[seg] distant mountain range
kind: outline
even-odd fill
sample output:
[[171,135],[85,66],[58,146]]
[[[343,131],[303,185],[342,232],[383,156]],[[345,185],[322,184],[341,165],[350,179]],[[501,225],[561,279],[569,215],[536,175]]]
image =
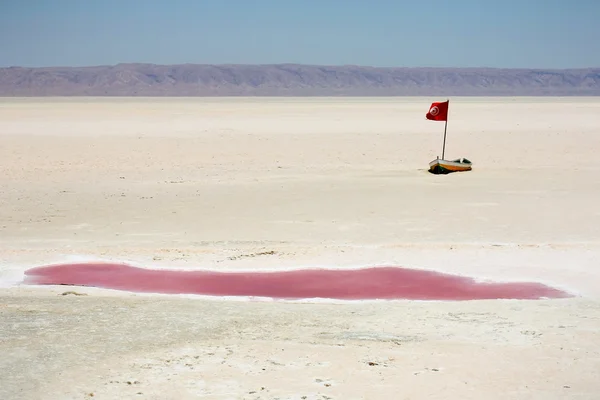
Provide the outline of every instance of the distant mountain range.
[[266,65],[198,65],[192,64],[170,65],[138,64],[120,64],[113,66],[28,68],[18,67],[0,68],[0,96],[424,96],[600,96],[600,68],[550,70],[544,69],[443,68],[385,68],[358,66],[325,66],[290,64]]

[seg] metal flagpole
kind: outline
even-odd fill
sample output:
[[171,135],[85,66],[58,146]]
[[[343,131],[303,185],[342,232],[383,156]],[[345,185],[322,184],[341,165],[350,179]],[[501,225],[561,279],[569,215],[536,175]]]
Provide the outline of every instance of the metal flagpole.
[[448,109],[446,114],[446,118],[444,131],[443,148],[442,155],[442,159],[444,159],[445,151],[446,138],[447,126],[449,110],[449,98],[448,101]]

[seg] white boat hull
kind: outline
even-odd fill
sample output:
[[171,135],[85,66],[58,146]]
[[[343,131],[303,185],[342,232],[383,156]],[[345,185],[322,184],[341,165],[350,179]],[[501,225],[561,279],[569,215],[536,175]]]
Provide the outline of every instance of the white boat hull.
[[445,160],[437,158],[429,163],[429,172],[436,174],[446,174],[454,172],[458,172],[469,171],[472,169],[472,162],[464,158],[455,160]]

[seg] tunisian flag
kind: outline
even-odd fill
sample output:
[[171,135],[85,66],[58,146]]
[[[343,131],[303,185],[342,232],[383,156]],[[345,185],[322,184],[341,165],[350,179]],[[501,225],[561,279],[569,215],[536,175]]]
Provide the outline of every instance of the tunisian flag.
[[448,112],[449,100],[444,102],[436,102],[432,103],[429,110],[426,115],[427,120],[440,121],[447,121]]

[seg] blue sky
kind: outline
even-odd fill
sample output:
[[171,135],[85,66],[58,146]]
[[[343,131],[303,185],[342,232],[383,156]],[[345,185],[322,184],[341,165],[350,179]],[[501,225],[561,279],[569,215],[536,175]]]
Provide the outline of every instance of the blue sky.
[[294,63],[335,65],[489,67],[558,68],[600,67],[600,0],[412,0],[169,0],[0,0],[0,66],[76,66],[142,62],[164,64],[187,63]]

